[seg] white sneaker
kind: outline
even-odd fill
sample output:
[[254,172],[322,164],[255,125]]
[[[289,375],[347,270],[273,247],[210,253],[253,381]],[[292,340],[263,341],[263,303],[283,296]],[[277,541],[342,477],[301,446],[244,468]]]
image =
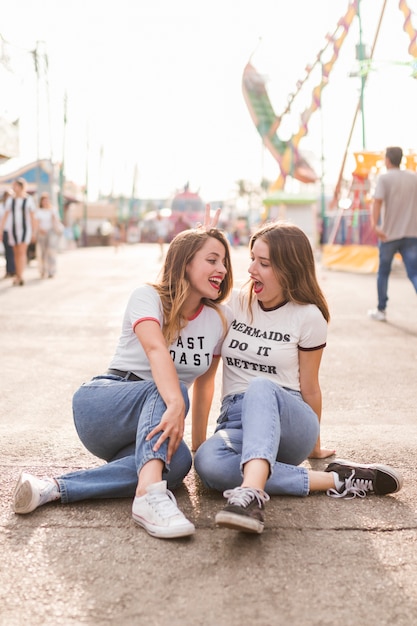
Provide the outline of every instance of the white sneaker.
[[60,499],[61,495],[58,487],[55,481],[51,478],[39,479],[28,473],[22,472],[16,485],[13,496],[14,500],[14,512],[18,514],[26,514],[31,512],[43,504]]
[[146,487],[147,494],[140,497],[135,497],[132,508],[132,516],[134,521],[145,529],[150,535],[160,538],[173,538],[191,535],[195,532],[195,527],[184,515],[178,508],[174,495],[168,490],[166,481],[161,481]]
[[372,319],[376,321],[386,321],[386,312],[378,309],[370,309],[372,310],[368,310],[368,316]]

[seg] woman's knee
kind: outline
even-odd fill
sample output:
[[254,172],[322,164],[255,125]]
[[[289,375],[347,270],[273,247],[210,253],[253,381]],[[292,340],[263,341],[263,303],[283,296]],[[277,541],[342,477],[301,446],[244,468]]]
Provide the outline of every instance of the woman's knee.
[[221,442],[217,436],[212,436],[199,447],[194,456],[194,467],[196,472],[206,487],[218,489],[224,473],[224,469],[223,465],[220,461],[222,456],[221,449]]
[[211,441],[207,440],[197,451],[194,458],[194,464],[195,470],[205,487],[221,492],[227,489],[233,488],[240,484],[242,477],[240,471],[240,458],[232,453],[232,451],[224,449],[223,451],[219,450],[216,445],[213,451],[208,443]]
[[200,475],[200,472],[205,473],[204,469],[206,464],[206,447],[209,440],[200,445],[194,455],[194,467],[197,473]]
[[255,391],[261,393],[265,390],[270,389],[274,389],[277,385],[272,381],[266,378],[262,377],[257,377],[252,380],[248,385],[246,393],[250,391]]
[[254,379],[248,386],[243,402],[245,406],[250,402],[253,408],[253,403],[262,403],[269,400],[273,401],[273,399],[279,402],[281,398],[287,398],[289,393],[286,389],[269,379],[261,377]]
[[200,445],[200,446],[195,453],[194,458],[194,467],[197,473],[204,482],[206,477],[211,473],[215,464],[215,457],[213,449],[212,438],[210,438]]

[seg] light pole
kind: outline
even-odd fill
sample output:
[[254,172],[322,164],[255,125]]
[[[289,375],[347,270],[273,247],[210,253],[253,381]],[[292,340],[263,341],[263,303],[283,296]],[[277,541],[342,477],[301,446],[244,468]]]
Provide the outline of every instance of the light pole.
[[366,148],[365,124],[364,101],[364,95],[366,78],[366,74],[364,71],[364,66],[363,61],[368,57],[366,54],[364,45],[362,39],[362,23],[360,10],[360,6],[361,0],[358,0],[358,8],[357,12],[359,27],[359,43],[357,49],[356,56],[359,61],[360,69],[360,78],[361,82],[360,93],[360,106],[361,116],[362,138],[362,147],[364,151]]
[[59,211],[61,219],[62,221],[64,217],[64,199],[65,169],[65,148],[66,136],[67,114],[67,93],[65,93],[64,98],[64,117],[63,134],[62,155],[60,168],[59,173],[59,197],[58,195]]

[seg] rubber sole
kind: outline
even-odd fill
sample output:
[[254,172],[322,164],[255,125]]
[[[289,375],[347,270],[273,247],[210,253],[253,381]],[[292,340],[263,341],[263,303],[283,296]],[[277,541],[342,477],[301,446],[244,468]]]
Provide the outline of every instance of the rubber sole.
[[18,514],[26,514],[30,513],[38,507],[38,500],[34,496],[30,482],[24,478],[25,474],[22,472],[16,485],[13,496],[14,512]]
[[264,529],[264,524],[260,521],[253,518],[229,512],[230,511],[220,511],[215,518],[215,522],[218,527],[223,527],[232,529],[243,532],[255,534],[261,534]]
[[397,485],[396,489],[389,493],[395,493],[401,490],[403,483],[403,477],[398,471],[391,467],[383,464],[367,464],[355,463],[348,460],[340,459],[336,459],[331,463],[337,463],[346,466],[358,467],[362,467],[370,469],[378,470],[388,475],[394,480]]
[[151,524],[142,518],[139,517],[132,514],[132,518],[135,523],[143,528],[152,536],[157,538],[166,539],[177,538],[194,535],[195,531],[195,527],[190,523],[175,527],[162,527]]

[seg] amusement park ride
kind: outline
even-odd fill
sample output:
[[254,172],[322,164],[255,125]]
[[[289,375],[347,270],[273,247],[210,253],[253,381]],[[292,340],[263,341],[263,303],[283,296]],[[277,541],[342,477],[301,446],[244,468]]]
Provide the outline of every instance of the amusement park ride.
[[[265,79],[249,61],[244,69],[242,80],[243,95],[253,121],[264,145],[278,163],[279,175],[269,190],[278,197],[288,198],[284,191],[286,180],[289,176],[303,183],[317,183],[319,177],[299,148],[301,140],[307,135],[310,118],[321,106],[322,91],[329,81],[329,77],[354,19],[360,16],[360,0],[349,0],[345,15],[341,17],[334,32],[326,36],[326,43],[316,56],[314,63],[306,67],[304,77],[296,83],[296,92],[289,97],[285,110],[278,114],[274,111],[267,91]],[[323,205],[321,213],[321,243],[328,245],[343,244],[345,259],[347,246],[360,244],[363,254],[365,246],[373,247],[372,253],[376,252],[375,246],[376,242],[369,228],[369,207],[371,183],[384,164],[383,152],[369,152],[364,150],[353,153],[356,166],[352,173],[347,192],[343,190],[345,165],[356,121],[363,104],[363,90],[375,49],[387,1],[384,0],[370,54],[366,56],[362,42],[356,47],[361,68],[361,93],[354,116],[332,200],[326,217]],[[321,66],[321,80],[312,90],[310,106],[301,114],[299,127],[288,140],[283,141],[278,134],[282,121],[290,111],[295,99],[316,66]],[[410,40],[408,51],[412,58],[413,77],[417,78],[417,32],[411,21],[412,13],[406,0],[398,0],[398,8],[404,16],[403,28]],[[417,172],[417,154],[411,153],[405,156],[405,166]],[[361,262],[367,269],[370,265]]]

